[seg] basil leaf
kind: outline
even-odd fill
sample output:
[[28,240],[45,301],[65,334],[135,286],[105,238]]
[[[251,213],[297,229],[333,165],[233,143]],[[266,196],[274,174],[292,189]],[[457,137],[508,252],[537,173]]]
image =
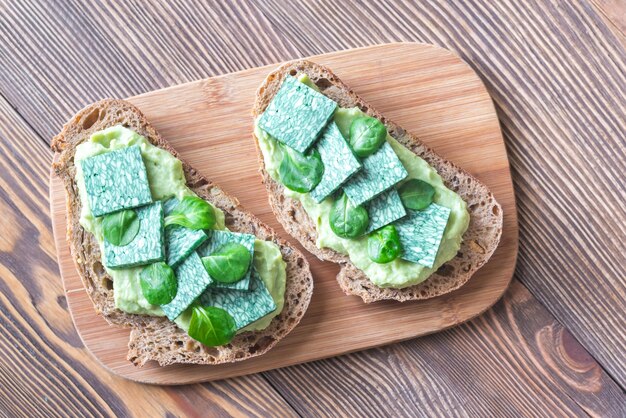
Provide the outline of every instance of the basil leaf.
[[110,243],[116,246],[124,246],[129,244],[135,237],[139,231],[140,227],[140,220],[134,210],[129,209],[113,213],[104,216],[102,224],[104,238]]
[[283,157],[279,167],[279,177],[282,184],[289,189],[302,193],[311,191],[321,181],[324,171],[324,167],[319,152],[314,148],[306,154],[300,153],[288,146],[280,144],[283,153]]
[[214,307],[208,307],[194,306],[192,309],[192,314],[188,331],[188,335],[195,340],[200,342],[205,345],[210,347],[224,345],[230,342],[234,336],[237,330],[234,318],[226,311],[220,308]]
[[410,179],[399,187],[398,192],[403,203],[406,208],[416,210],[422,210],[427,208],[432,203],[435,192],[435,188],[425,181],[415,179]]
[[196,230],[212,228],[215,224],[216,220],[215,213],[211,205],[201,198],[194,196],[185,196],[165,219],[165,227],[174,224]]
[[176,296],[178,288],[178,283],[173,270],[169,265],[163,262],[157,262],[145,267],[140,274],[140,285],[143,295],[150,304],[157,305],[162,305],[170,303]]
[[400,237],[394,225],[388,225],[371,233],[368,237],[368,254],[371,260],[380,264],[388,263],[396,259],[401,254],[401,244]]
[[350,136],[349,143],[354,153],[359,157],[364,158],[376,152],[381,147],[385,140],[387,135],[387,131],[383,123],[377,119],[372,117],[360,117],[355,119],[350,126]]
[[202,258],[203,265],[211,277],[218,282],[223,283],[233,283],[243,279],[249,269],[252,258],[248,249],[243,245],[236,243],[226,243],[220,247],[210,255]]
[[361,206],[354,206],[344,192],[341,197],[334,202],[329,217],[330,226],[333,232],[338,236],[344,238],[355,238],[361,236],[366,230],[369,224],[369,216],[367,210]]

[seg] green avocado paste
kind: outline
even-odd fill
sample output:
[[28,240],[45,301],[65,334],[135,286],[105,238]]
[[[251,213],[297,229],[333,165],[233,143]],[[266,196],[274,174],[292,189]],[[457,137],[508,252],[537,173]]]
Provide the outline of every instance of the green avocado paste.
[[[75,159],[76,162],[101,154],[135,145],[139,146],[141,154],[146,170],[151,194],[155,201],[175,197],[179,200],[186,196],[196,196],[186,185],[182,163],[168,152],[151,144],[142,136],[131,130],[121,126],[116,126],[94,133],[89,140],[76,147]],[[254,244],[253,265],[269,292],[276,305],[276,310],[243,328],[237,332],[265,329],[275,316],[279,315],[283,308],[286,279],[286,265],[282,258],[279,247],[272,242],[256,240]],[[104,268],[113,280],[115,307],[127,313],[157,316],[164,316],[164,312],[159,306],[151,305],[144,296],[140,286],[139,275],[144,266],[131,268],[115,269]],[[102,218],[94,217],[89,206],[84,177],[81,164],[76,164],[76,181],[82,205],[80,223],[84,229],[94,235],[100,247],[104,255],[104,241],[102,229]],[[174,321],[183,330],[188,331],[191,314],[189,308]],[[224,214],[220,209],[213,207],[216,217],[215,229],[225,230]]]
[[[318,204],[309,193],[301,193],[285,188],[285,196],[300,201],[309,216],[315,223],[318,237],[316,244],[318,248],[329,248],[348,256],[353,264],[365,273],[375,285],[385,288],[403,288],[423,282],[442,265],[453,258],[459,250],[464,232],[468,229],[470,219],[466,202],[457,194],[445,186],[441,177],[432,166],[402,145],[388,134],[386,140],[392,147],[408,174],[407,179],[418,179],[428,183],[436,190],[432,202],[450,209],[450,215],[432,268],[398,258],[386,264],[379,264],[368,258],[367,235],[354,239],[344,239],[334,234],[330,227],[329,216],[333,202],[332,195]],[[255,133],[264,158],[265,168],[274,180],[279,181],[278,171],[283,157],[283,151],[277,140],[258,127],[258,117],[255,123]],[[332,118],[345,138],[349,138],[350,125],[355,119],[366,115],[360,109],[338,107]],[[298,80],[316,90],[316,86],[305,76],[300,76]]]

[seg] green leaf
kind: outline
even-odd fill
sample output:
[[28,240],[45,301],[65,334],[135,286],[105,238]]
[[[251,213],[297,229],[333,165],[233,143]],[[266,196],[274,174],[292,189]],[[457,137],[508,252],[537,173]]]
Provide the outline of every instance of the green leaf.
[[135,237],[139,231],[140,227],[140,220],[134,210],[129,209],[113,213],[104,216],[102,224],[104,238],[110,243],[116,246],[124,246],[129,244]]
[[377,119],[372,117],[359,117],[353,121],[350,127],[350,138],[349,142],[352,149],[358,157],[364,158],[373,154],[381,147],[385,140],[387,135],[387,131],[383,123]]
[[403,203],[406,208],[416,210],[422,210],[427,208],[432,203],[435,192],[435,188],[425,181],[415,179],[410,179],[399,187],[398,192]]
[[140,285],[143,295],[150,304],[157,305],[164,305],[170,303],[176,296],[178,288],[178,283],[173,270],[170,266],[163,262],[157,262],[145,267],[140,274]]
[[195,196],[185,196],[165,219],[165,226],[176,224],[193,230],[208,229],[212,228],[215,224],[216,220],[215,213],[212,206],[204,200]]
[[283,157],[279,167],[279,176],[282,184],[289,189],[302,193],[310,192],[321,181],[324,171],[324,167],[319,152],[314,148],[306,154],[300,153],[287,146],[280,144],[283,153]]
[[380,264],[388,263],[396,259],[400,255],[402,247],[401,244],[400,237],[394,225],[388,225],[371,233],[368,237],[368,254],[371,260]]
[[344,192],[340,198],[336,200],[333,204],[329,218],[330,227],[335,234],[342,238],[356,238],[362,235],[367,229],[369,222],[369,218],[367,210],[361,206],[354,206]]
[[192,309],[192,314],[188,331],[189,336],[205,345],[210,347],[224,345],[230,342],[234,336],[237,330],[234,318],[226,311],[220,308],[214,307],[208,307],[194,306]]
[[233,283],[242,279],[245,275],[250,267],[252,259],[250,252],[246,247],[238,243],[230,242],[221,246],[214,252],[208,256],[202,258],[203,265],[211,277],[215,280],[221,283]]

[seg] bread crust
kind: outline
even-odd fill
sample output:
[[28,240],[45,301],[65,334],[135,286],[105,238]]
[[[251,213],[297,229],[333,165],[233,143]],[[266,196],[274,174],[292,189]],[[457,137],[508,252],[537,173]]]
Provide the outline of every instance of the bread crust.
[[94,132],[119,124],[134,130],[148,139],[150,143],[169,152],[180,160],[179,154],[158,133],[137,107],[123,100],[105,99],[84,108],[65,124],[61,133],[54,138],[51,146],[55,153],[54,171],[63,181],[66,193],[67,219],[67,238],[75,264],[86,290],[96,309],[109,323],[131,328],[128,359],[138,367],[153,359],[163,366],[176,363],[215,364],[239,361],[260,355],[268,351],[298,324],[308,306],[313,290],[313,279],[306,258],[297,250],[279,238],[274,231],[241,207],[236,198],[230,196],[182,160],[187,185],[198,195],[224,211],[228,228],[232,231],[253,234],[263,240],[270,240],[279,246],[283,259],[287,265],[287,277],[284,309],[265,330],[240,333],[228,345],[219,347],[207,347],[193,339],[166,318],[124,313],[115,307],[113,295],[114,284],[102,265],[99,245],[92,234],[87,232],[79,223],[81,204],[75,180],[74,154],[77,146],[88,139]]
[[467,202],[470,215],[470,224],[465,234],[458,254],[422,283],[401,289],[381,288],[372,283],[365,274],[350,262],[349,257],[328,248],[316,248],[317,233],[315,226],[299,201],[284,196],[284,187],[268,174],[256,136],[253,134],[257,148],[261,175],[267,191],[270,205],[274,213],[287,232],[295,238],[310,252],[322,260],[338,263],[341,267],[337,280],[345,294],[359,296],[367,303],[382,300],[405,301],[427,299],[448,293],[459,288],[467,282],[475,272],[487,262],[497,247],[502,233],[503,215],[501,207],[487,187],[473,176],[437,154],[416,137],[382,115],[355,93],[327,67],[305,60],[296,60],[284,64],[268,75],[257,91],[255,103],[252,112],[255,118],[262,114],[278,90],[285,75],[297,76],[305,73],[326,96],[334,100],[343,108],[357,107],[367,114],[380,120],[385,124],[390,135],[403,145],[434,167],[443,179],[446,186],[457,193]]

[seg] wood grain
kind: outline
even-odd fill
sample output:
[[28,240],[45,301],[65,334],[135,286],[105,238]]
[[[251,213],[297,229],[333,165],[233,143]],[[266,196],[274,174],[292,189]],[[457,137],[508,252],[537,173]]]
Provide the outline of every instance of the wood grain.
[[[265,15],[298,49],[320,53],[334,49],[395,40],[429,41],[455,51],[481,75],[494,99],[502,125],[511,163],[520,219],[520,254],[517,270],[518,277],[626,389],[626,363],[622,354],[626,352],[626,260],[623,255],[626,236],[626,190],[622,176],[626,169],[626,71],[626,51],[589,4],[582,2],[533,2],[502,1],[485,4],[478,1],[435,3],[398,2],[392,9],[364,3],[363,7],[343,9],[335,2],[323,0],[310,7],[268,1],[259,4]],[[369,27],[369,31],[354,31],[359,27]],[[403,22],[393,26],[387,22]]]
[[[0,49],[4,71],[0,72],[0,83],[4,88],[3,93],[30,122],[37,133],[48,140],[58,133],[62,125],[78,108],[105,97],[127,97],[169,86],[284,60],[297,55],[288,42],[283,41],[264,16],[252,5],[242,1],[198,4],[194,2],[177,1],[165,2],[153,1],[125,5],[106,2],[91,2],[87,7],[79,0],[62,0],[58,2],[13,2],[4,5],[0,18],[3,28]],[[24,97],[15,102],[17,91]]]
[[[123,97],[196,79],[311,54],[392,41],[421,41],[434,43],[456,51],[479,73],[494,97],[512,164],[518,202],[527,202],[520,214],[521,244],[517,275],[554,315],[546,324],[561,322],[613,376],[624,382],[622,316],[624,309],[623,276],[616,276],[606,266],[621,255],[614,226],[624,224],[624,211],[614,211],[615,198],[608,198],[613,207],[592,213],[583,241],[574,229],[587,224],[585,216],[571,213],[563,197],[602,190],[618,190],[624,170],[623,153],[615,152],[616,144],[624,143],[623,88],[624,49],[589,2],[446,1],[344,4],[342,9],[322,2],[301,2],[291,18],[280,13],[290,4],[231,2],[207,5],[173,0],[165,6],[153,1],[123,6],[72,1],[42,2],[0,2],[0,91],[46,142],[60,129],[62,123],[80,107],[105,96]],[[464,338],[471,350],[454,349],[463,327],[425,339],[434,341],[418,354],[422,365],[429,365],[431,373],[415,371],[414,360],[399,356],[389,356],[411,376],[391,381],[376,374],[370,352],[288,368],[292,370],[311,369],[283,385],[299,387],[308,397],[299,410],[311,415],[318,405],[367,416],[377,399],[333,391],[320,392],[320,387],[330,383],[322,377],[341,375],[346,383],[367,392],[385,390],[385,407],[406,412],[440,410],[449,415],[463,415],[465,409],[508,402],[508,393],[517,393],[528,375],[518,368],[494,393],[486,382],[510,371],[515,359],[530,353],[538,366],[546,363],[536,345],[520,346],[479,322]],[[86,356],[76,357],[71,347],[81,347],[67,313],[60,315],[41,306],[54,307],[62,289],[31,290],[40,286],[19,255],[0,251],[2,283],[11,271],[20,275],[2,288],[21,288],[22,303],[34,303],[43,296],[48,302],[20,313],[39,326],[37,333],[60,333],[58,352],[67,353],[63,374],[87,381],[85,393],[93,386],[101,399],[121,415],[132,414],[123,405],[137,403],[137,397],[148,396],[149,400],[138,404],[149,412],[172,405],[172,414],[248,414],[254,408],[237,408],[253,390],[243,386],[237,395],[213,389],[216,385],[195,385],[174,390],[184,401],[171,401],[172,396],[123,387]],[[32,167],[38,160],[33,132],[26,136],[20,131],[9,134],[11,145],[22,140],[27,151],[9,166],[14,148],[3,148],[1,178],[23,172],[15,187],[1,186],[2,202],[12,202],[16,195],[46,193],[44,176],[31,180],[32,172],[47,176],[47,166]],[[2,411],[30,411],[33,403],[52,416],[62,396],[42,394],[38,385],[21,384],[21,391],[3,391]],[[0,218],[6,236],[20,236],[23,230],[46,243],[41,251],[53,266],[54,250],[46,214],[47,202],[39,202],[42,219],[26,229],[2,218],[16,219],[29,208],[13,205]],[[492,345],[510,354],[504,362],[496,362],[490,355],[481,356],[482,365],[493,367],[493,374],[450,378],[438,369],[441,349],[449,351],[445,366],[460,369]],[[18,345],[6,351],[0,370],[12,382],[24,378],[24,370],[13,370],[13,363],[27,352]],[[605,390],[584,390],[572,396],[573,402],[585,395],[603,401]],[[355,368],[365,372],[366,386],[348,378]],[[56,373],[32,363],[30,373],[48,376]],[[499,329],[508,320],[499,309],[492,328]],[[549,395],[537,389],[527,408]],[[522,325],[519,330],[528,342],[536,339]],[[550,374],[562,374],[561,368],[549,366]],[[48,281],[60,284],[56,271]],[[41,265],[41,255],[32,258],[34,265]],[[393,346],[375,351],[392,354]],[[613,237],[616,244],[605,246],[607,237]],[[0,233],[0,243],[13,242]],[[604,203],[608,193],[602,192],[598,201]],[[586,166],[598,170],[587,176]],[[29,250],[30,241],[19,250]]]
[[0,271],[0,414],[15,416],[157,416],[169,413],[179,416],[203,415],[209,407],[213,415],[275,414],[293,416],[294,412],[263,377],[258,375],[209,384],[189,386],[184,390],[138,384],[112,375],[96,361],[82,344],[71,321],[58,269],[49,216],[48,188],[47,179],[53,154],[4,99],[0,99],[0,154],[3,160],[0,181]]
[[[278,370],[269,374],[271,382],[300,414],[311,416],[359,416],[364,411],[373,416],[409,416],[440,417],[463,416],[478,417],[549,416],[566,417],[582,416],[621,417],[626,415],[626,397],[621,390],[573,338],[518,281],[514,281],[502,300],[486,314],[455,329],[394,345],[386,349],[375,349],[360,353]],[[316,385],[302,385],[313,381]]]
[[622,45],[626,47],[626,3],[620,0],[592,0],[592,4],[599,10],[599,14],[604,17],[605,21],[607,21],[607,26],[615,33],[617,38],[621,40]]
[[[369,3],[343,9],[335,3],[319,1],[308,6],[266,2],[251,6],[240,2],[202,9],[174,1],[169,11],[158,5],[145,5],[142,14],[163,25],[150,24],[149,30],[139,30],[145,23],[118,25],[130,17],[120,8],[95,3],[87,9],[70,3],[60,7],[44,4],[28,7],[14,2],[1,17],[12,30],[3,32],[2,49],[11,49],[11,59],[5,59],[0,77],[4,94],[43,137],[51,138],[76,109],[103,96],[121,97],[234,69],[240,69],[293,57],[388,41],[426,41],[457,51],[483,78],[494,97],[503,125],[519,201],[522,252],[518,266],[520,278],[626,388],[626,366],[618,354],[626,351],[624,302],[626,298],[620,242],[624,242],[624,208],[616,203],[625,200],[620,173],[624,171],[624,82],[625,50],[589,4],[582,2],[531,2],[501,1],[496,4],[475,2],[398,3],[391,9]],[[67,20],[75,23],[52,37],[53,27]],[[249,16],[248,30],[242,31],[237,16]],[[89,53],[86,45],[98,45],[98,54]],[[171,16],[179,16],[185,24],[173,25]],[[368,31],[354,30],[366,26]]]
[[[405,129],[415,133],[427,144],[486,183],[503,208],[504,224],[500,245],[490,261],[460,290],[438,298],[417,303],[378,303],[366,305],[359,298],[345,296],[336,281],[337,266],[320,260],[303,250],[311,266],[315,281],[314,296],[302,321],[290,335],[268,354],[248,361],[216,367],[176,366],[163,368],[153,364],[140,368],[133,367],[126,359],[128,331],[108,326],[95,312],[74,266],[65,237],[65,193],[61,180],[55,177],[51,179],[51,210],[60,267],[71,313],[83,342],[106,367],[127,378],[158,384],[185,383],[217,379],[281,367],[390,343],[448,328],[480,314],[496,302],[506,289],[513,273],[517,249],[517,228],[515,206],[508,165],[497,118],[490,98],[476,74],[453,53],[430,45],[405,43],[378,46],[333,53],[311,58],[316,62],[327,65],[342,79],[379,111]],[[149,93],[131,99],[185,160],[240,201],[244,207],[274,229],[285,239],[289,239],[272,213],[258,171],[258,158],[251,132],[253,121],[250,110],[258,87],[275,65],[221,76]],[[315,350],[309,350],[313,340],[319,340]]]

